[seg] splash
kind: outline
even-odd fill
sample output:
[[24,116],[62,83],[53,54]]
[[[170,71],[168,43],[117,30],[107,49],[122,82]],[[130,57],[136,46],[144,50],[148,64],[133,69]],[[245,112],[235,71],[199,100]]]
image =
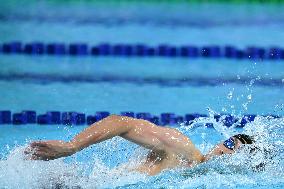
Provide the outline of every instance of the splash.
[[[75,182],[76,184],[76,179],[78,170],[76,165],[68,165],[64,163],[61,159],[53,161],[34,161],[26,160],[26,156],[24,155],[24,151],[25,147],[17,147],[11,151],[6,160],[0,160],[0,179],[1,187],[8,188],[55,188],[63,184],[61,182],[68,183]],[[69,179],[72,178],[72,180]]]
[[[284,141],[283,135],[284,131],[284,119],[282,118],[275,119],[271,117],[267,117],[257,116],[255,121],[248,124],[241,130],[231,127],[232,128],[227,128],[220,122],[215,121],[214,126],[218,131],[220,138],[225,139],[225,136],[236,134],[240,132],[253,136],[256,141],[253,147],[258,149],[252,152],[251,151],[251,146],[244,146],[238,150],[238,152],[232,155],[224,155],[213,159],[190,170],[188,170],[182,173],[186,178],[180,188],[240,188],[261,187],[265,188],[278,187],[280,188],[284,186],[284,159],[283,161],[284,149],[283,147]],[[206,153],[213,145],[213,143],[208,143],[203,141],[199,146],[199,148],[204,150],[203,153]],[[221,126],[226,129],[219,130],[217,129]],[[210,118],[206,118],[206,121],[210,121]],[[202,130],[197,131],[202,133]]]
[[[101,188],[113,188],[136,183],[140,181],[144,181],[147,176],[130,170],[129,167],[137,165],[138,161],[130,161],[130,164],[122,164],[114,168],[108,166],[97,157],[94,155],[91,162],[81,163],[83,162],[67,163],[63,158],[51,161],[36,161],[28,160],[24,153],[26,146],[21,146],[13,149],[5,160],[0,160],[0,188],[15,189],[13,188],[32,189],[36,189],[41,188],[45,189],[72,188],[82,188],[86,189]],[[92,171],[89,173],[88,169]]]
[[[176,128],[194,140],[197,146],[204,154],[210,150],[215,144],[229,136],[240,132],[255,136],[257,148],[261,149],[252,155],[247,152],[251,149],[245,147],[241,148],[238,152],[232,155],[226,155],[216,158],[192,168],[179,168],[171,170],[166,170],[155,176],[149,176],[141,174],[130,169],[141,162],[147,151],[117,138],[97,145],[90,149],[90,153],[75,155],[71,160],[61,159],[50,161],[35,161],[25,160],[25,155],[22,153],[26,146],[19,146],[12,149],[6,158],[0,161],[0,188],[21,188],[25,189],[42,188],[74,188],[78,189],[103,188],[205,188],[243,188],[260,187],[267,188],[276,186],[280,188],[284,186],[284,164],[283,159],[284,151],[283,147],[284,141],[283,137],[284,123],[284,119],[258,116],[255,121],[248,124],[241,130],[233,127],[227,128],[222,121],[216,122],[215,117],[201,118],[195,120],[194,126],[181,126]],[[215,129],[209,129],[203,126],[208,121],[214,123]],[[265,163],[265,168],[260,170],[255,169],[260,163]],[[78,156],[89,156],[89,159],[78,160]],[[130,163],[126,163],[125,158],[130,159]],[[269,150],[269,154],[265,154],[265,150]],[[216,113],[211,110],[212,114]]]

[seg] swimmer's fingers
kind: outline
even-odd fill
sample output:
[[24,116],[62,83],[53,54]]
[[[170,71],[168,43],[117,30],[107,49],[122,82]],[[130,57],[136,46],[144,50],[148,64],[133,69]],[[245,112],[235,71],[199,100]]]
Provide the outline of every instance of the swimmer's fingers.
[[48,147],[48,145],[44,142],[34,142],[30,144],[24,151],[25,154],[30,154],[34,153],[34,152],[39,150],[42,151],[47,151]]
[[39,146],[33,145],[33,147],[30,146],[26,148],[24,152],[27,156],[27,159],[34,160],[47,160],[54,159],[50,157],[52,153],[49,152],[51,151],[50,148],[48,146],[44,146],[44,145]]
[[54,157],[47,152],[43,151],[38,151],[34,152],[31,156],[31,159],[34,160],[44,160],[46,161],[54,159]]
[[30,155],[25,159],[28,160],[45,160],[40,157],[35,155]]
[[25,152],[26,155],[25,160],[48,160],[47,156],[48,156],[46,152],[42,152],[38,151],[37,152],[33,151],[34,152]]
[[52,140],[50,141],[38,142],[34,142],[30,144],[29,148],[27,148],[26,153],[32,155],[37,156],[33,158],[35,159],[48,160],[58,159],[57,158],[68,156],[73,154],[74,152],[70,148],[69,144],[63,141],[59,140]]
[[29,155],[27,154],[32,154],[33,152],[33,150],[29,145],[26,149],[25,147],[24,154]]
[[48,145],[48,143],[43,141],[34,141],[36,142],[32,142],[30,145],[30,147],[34,148],[37,147],[47,147]]

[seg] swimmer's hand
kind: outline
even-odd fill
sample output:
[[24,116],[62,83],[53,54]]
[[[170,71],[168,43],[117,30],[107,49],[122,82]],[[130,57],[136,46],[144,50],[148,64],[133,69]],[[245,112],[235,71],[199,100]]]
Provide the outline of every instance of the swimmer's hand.
[[75,153],[75,151],[71,143],[59,140],[51,140],[49,141],[44,141],[32,142],[29,146],[25,151],[25,155],[26,153],[29,157],[29,159],[36,160],[44,160],[48,161],[49,160],[53,160],[58,158],[67,156],[71,155]]

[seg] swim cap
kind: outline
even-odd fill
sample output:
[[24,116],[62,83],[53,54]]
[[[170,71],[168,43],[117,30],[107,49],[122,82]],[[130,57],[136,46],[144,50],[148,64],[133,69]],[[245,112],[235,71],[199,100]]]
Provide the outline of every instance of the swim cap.
[[238,139],[243,143],[241,144],[251,144],[255,142],[253,138],[253,137],[250,136],[245,134],[239,134],[232,136]]

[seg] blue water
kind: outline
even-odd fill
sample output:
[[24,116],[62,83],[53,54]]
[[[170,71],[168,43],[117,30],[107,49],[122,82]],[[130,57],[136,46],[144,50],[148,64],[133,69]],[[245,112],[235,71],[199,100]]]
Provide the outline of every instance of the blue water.
[[283,97],[284,85],[284,64],[275,62],[228,61],[224,59],[214,60],[199,59],[195,60],[174,59],[174,60],[161,58],[147,59],[132,58],[128,59],[118,58],[86,58],[48,57],[10,56],[2,56],[1,62],[3,66],[0,70],[0,84],[2,89],[0,101],[2,109],[10,109],[14,111],[20,111],[24,109],[33,109],[43,113],[48,110],[68,111],[72,110],[90,113],[101,110],[106,110],[116,113],[123,111],[147,111],[157,115],[163,112],[174,112],[178,114],[183,114],[195,112],[208,113],[207,107],[219,113],[232,113],[237,115],[253,113],[260,115],[273,114],[284,115],[283,107],[284,101]]
[[[63,188],[135,188],[177,188],[225,188],[283,188],[283,133],[283,119],[279,120],[269,120],[259,117],[254,123],[243,128],[247,134],[257,133],[263,137],[259,142],[260,146],[272,147],[279,150],[272,151],[276,154],[273,159],[268,160],[265,171],[257,172],[253,172],[250,167],[254,164],[246,155],[246,153],[241,151],[231,156],[218,158],[191,169],[183,169],[167,170],[156,176],[152,177],[135,172],[127,171],[128,163],[133,166],[137,165],[146,155],[146,150],[138,146],[119,138],[114,138],[108,141],[96,145],[82,151],[70,157],[47,162],[39,161],[32,161],[24,160],[23,150],[29,141],[43,139],[59,139],[68,140],[78,132],[84,128],[83,126],[70,127],[58,126],[41,126],[37,125],[15,126],[5,126],[1,127],[1,138],[0,143],[3,147],[1,148],[0,175],[0,184],[5,188],[55,188],[59,186]],[[219,123],[215,123],[216,130],[207,128],[200,126],[201,120],[196,123],[199,127],[178,126],[177,128],[192,139],[198,148],[205,154],[214,144],[226,138],[226,133],[236,133],[241,130],[229,129],[224,129],[225,127]],[[262,158],[260,153],[254,157],[255,161]],[[221,135],[222,131],[225,135]]]
[[[280,61],[258,61],[215,59],[120,58],[116,57],[61,57],[10,55],[0,55],[0,110],[7,109],[17,113],[23,110],[35,110],[40,114],[50,110],[83,112],[89,114],[105,110],[115,114],[122,111],[149,112],[157,115],[164,112],[172,112],[182,115],[195,112],[209,114],[226,113],[238,116],[245,114],[258,114],[256,120],[242,129],[226,128],[211,117],[197,120],[192,126],[172,125],[189,137],[204,154],[218,142],[233,134],[241,132],[261,136],[258,145],[273,149],[273,158],[268,160],[266,170],[254,173],[250,168],[253,164],[243,150],[229,157],[225,156],[200,165],[192,169],[183,169],[167,170],[153,177],[126,170],[128,159],[131,165],[137,165],[146,154],[146,150],[122,139],[116,138],[91,147],[70,157],[48,162],[24,160],[23,150],[30,141],[56,139],[68,140],[87,126],[0,125],[0,188],[156,188],[284,188],[283,136],[284,132],[283,119],[271,119],[260,116],[270,114],[284,116],[284,64]],[[83,41],[91,45],[103,42],[146,43],[152,45],[163,43],[176,44],[210,45],[215,44],[221,45],[232,44],[242,48],[248,45],[268,46],[281,46],[284,36],[282,31],[283,21],[282,5],[277,6],[243,5],[214,5],[174,6],[165,5],[158,7],[143,5],[144,12],[139,11],[142,5],[128,7],[124,5],[110,7],[85,5],[75,5],[55,6],[42,2],[38,4],[26,4],[26,10],[17,7],[1,5],[0,34],[0,42],[15,40],[26,42],[37,41],[50,42],[57,41],[66,43]],[[209,129],[203,126],[204,122],[214,122],[214,129]],[[262,153],[253,156],[254,161],[263,160]],[[226,16],[217,13],[223,10],[230,10]],[[167,15],[165,11],[173,13]]]

